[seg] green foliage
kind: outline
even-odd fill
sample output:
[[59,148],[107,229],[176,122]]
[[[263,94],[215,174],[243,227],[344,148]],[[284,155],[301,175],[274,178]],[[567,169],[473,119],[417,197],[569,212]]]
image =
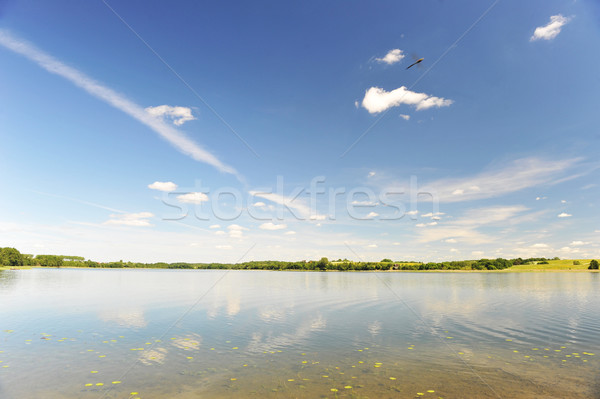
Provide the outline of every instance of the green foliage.
[[539,264],[549,264],[549,262],[547,261],[543,261],[539,262]]
[[591,260],[588,269],[593,270],[598,270],[599,268],[599,262],[596,260]]
[[5,247],[7,248],[0,248],[0,265],[7,266],[24,266],[24,257],[17,249],[13,248]]
[[581,265],[581,262],[577,260],[574,260],[573,263],[573,265]]
[[63,266],[63,258],[62,256],[52,255],[37,255],[34,259],[35,264],[40,265],[38,266],[54,267],[58,267]]
[[387,258],[383,259],[379,262],[382,263],[392,263],[392,260]]
[[320,271],[326,270],[329,265],[329,263],[328,258],[324,257],[323,257],[315,265],[317,269],[322,270]]

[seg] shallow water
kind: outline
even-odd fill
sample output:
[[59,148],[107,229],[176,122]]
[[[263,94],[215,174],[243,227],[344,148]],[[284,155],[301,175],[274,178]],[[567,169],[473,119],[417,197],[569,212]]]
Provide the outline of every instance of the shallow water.
[[309,272],[32,269],[0,272],[0,398],[242,398],[246,397],[269,398],[600,398],[600,275],[594,273],[330,273]]

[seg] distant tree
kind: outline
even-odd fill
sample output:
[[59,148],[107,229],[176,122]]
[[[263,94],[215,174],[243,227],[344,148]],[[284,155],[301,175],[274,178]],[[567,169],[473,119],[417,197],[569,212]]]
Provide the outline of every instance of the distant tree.
[[5,247],[7,248],[0,248],[0,265],[7,266],[22,266],[24,260],[22,255],[17,249],[13,248]]
[[379,262],[384,263],[390,263],[393,261],[390,259],[386,258],[384,259],[383,259]]
[[578,260],[574,260],[573,263],[573,265],[579,265],[582,263]]
[[324,257],[323,256],[316,264],[316,268],[322,271],[327,269],[327,268],[329,264],[328,258]]
[[58,267],[63,266],[63,260],[62,256],[52,255],[37,255],[34,260],[36,264],[41,265],[39,266]]
[[593,270],[598,270],[599,268],[599,262],[596,260],[591,260],[588,269]]

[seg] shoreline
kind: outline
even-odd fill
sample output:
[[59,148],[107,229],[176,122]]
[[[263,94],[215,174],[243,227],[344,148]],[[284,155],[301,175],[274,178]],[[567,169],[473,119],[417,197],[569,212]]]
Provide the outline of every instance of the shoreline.
[[181,271],[201,271],[205,270],[216,271],[259,271],[282,272],[341,273],[526,273],[557,272],[561,273],[568,272],[574,272],[578,273],[585,272],[599,273],[600,270],[592,270],[585,268],[558,268],[554,267],[542,268],[523,268],[516,266],[500,270],[467,270],[469,269],[460,270],[437,269],[431,270],[347,270],[343,271],[339,270],[303,270],[293,269],[279,270],[257,269],[248,269],[226,268],[219,269],[215,268],[190,268],[186,269],[170,268],[148,268],[136,267],[132,268],[124,267],[119,268],[111,267],[65,266],[56,267],[38,266],[0,266],[0,271],[7,270],[57,269],[65,269],[78,270],[82,269],[91,270],[158,270]]

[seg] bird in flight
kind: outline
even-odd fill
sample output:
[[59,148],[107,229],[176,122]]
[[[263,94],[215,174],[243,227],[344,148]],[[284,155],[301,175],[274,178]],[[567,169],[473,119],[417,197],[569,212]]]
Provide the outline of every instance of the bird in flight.
[[410,65],[405,69],[408,69],[415,65],[419,64],[420,63],[425,59],[423,58],[421,58],[417,60],[412,64]]

